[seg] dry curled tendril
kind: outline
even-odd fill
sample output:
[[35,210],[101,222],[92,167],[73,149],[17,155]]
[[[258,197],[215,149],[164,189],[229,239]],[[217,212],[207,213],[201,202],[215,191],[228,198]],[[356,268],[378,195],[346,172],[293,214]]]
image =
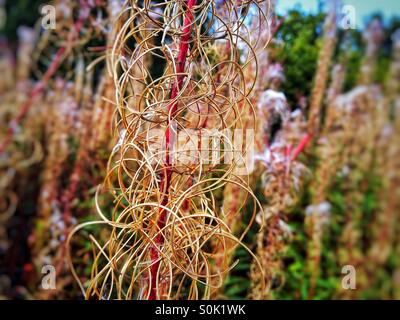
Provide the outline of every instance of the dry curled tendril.
[[[241,158],[247,156],[228,139],[226,144],[226,132],[245,128],[241,117],[253,109],[249,96],[256,83],[244,80],[244,71],[257,61],[255,48],[264,49],[267,43],[259,44],[255,34],[261,32],[261,26],[267,25],[265,12],[261,9],[262,1],[187,1],[150,2],[126,1],[115,22],[118,27],[113,45],[107,56],[107,66],[115,86],[115,100],[118,111],[116,118],[116,129],[119,139],[109,159],[108,172],[104,185],[98,188],[96,196],[97,210],[101,220],[79,224],[69,236],[68,243],[81,229],[94,224],[100,224],[109,229],[109,238],[103,243],[90,236],[93,247],[94,261],[90,280],[83,284],[74,268],[69,253],[69,263],[85,297],[103,299],[192,299],[209,298],[212,289],[222,285],[223,274],[233,267],[234,263],[222,271],[215,268],[216,251],[221,251],[221,246],[231,251],[233,247],[223,245],[228,242],[245,247],[255,257],[242,241],[244,233],[236,237],[222,218],[212,192],[228,183],[234,183],[248,193],[258,207],[262,209],[250,188],[246,177],[240,178],[235,172],[238,162],[210,162],[204,151],[211,151],[222,154],[228,144],[232,153],[239,153]],[[190,142],[195,146],[190,161],[181,161],[186,151],[172,142],[183,135],[184,145]],[[114,206],[112,213],[103,211],[100,198],[108,192],[112,194]],[[201,139],[212,130],[218,143],[201,145]],[[162,75],[156,75],[151,69],[151,61],[158,61],[164,65]],[[154,141],[161,136],[160,148],[152,149]]]

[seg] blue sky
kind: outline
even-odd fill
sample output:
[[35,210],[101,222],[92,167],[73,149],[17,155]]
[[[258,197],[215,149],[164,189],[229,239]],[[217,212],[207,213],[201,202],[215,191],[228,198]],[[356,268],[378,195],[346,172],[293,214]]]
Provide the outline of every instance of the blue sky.
[[[386,19],[396,15],[400,17],[400,0],[342,0],[342,4],[349,5],[347,4],[353,5],[356,11],[357,19],[357,26],[361,28],[364,24],[366,18],[373,13],[379,11],[383,13]],[[308,11],[315,12],[318,10],[318,0],[277,0],[277,9],[279,13],[283,13],[289,9],[299,5],[304,9]],[[327,3],[332,0],[326,0],[322,3]]]

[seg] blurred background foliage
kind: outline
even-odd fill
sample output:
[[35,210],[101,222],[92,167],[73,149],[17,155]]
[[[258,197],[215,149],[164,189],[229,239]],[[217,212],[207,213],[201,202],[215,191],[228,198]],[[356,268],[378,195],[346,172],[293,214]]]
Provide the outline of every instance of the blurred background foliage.
[[[273,44],[271,49],[272,61],[281,63],[284,67],[285,81],[282,88],[292,109],[300,108],[302,98],[308,99],[310,95],[316,70],[319,51],[321,47],[322,26],[325,16],[324,12],[310,13],[296,8],[287,12],[286,16],[280,18],[285,20],[276,35],[277,42]],[[309,288],[309,276],[306,272],[305,264],[307,241],[307,237],[304,231],[304,204],[309,203],[307,192],[295,210],[291,214],[291,218],[289,223],[293,230],[294,240],[286,252],[285,263],[286,270],[284,282],[275,292],[275,298],[282,299],[307,299]],[[334,241],[342,231],[343,222],[340,218],[344,216],[345,206],[343,195],[343,186],[339,177],[329,199],[333,207],[332,217],[334,217],[330,231],[324,237],[324,247],[328,249],[323,251],[321,273],[317,282],[316,294],[313,299],[330,299],[337,290],[337,286],[340,281],[340,271],[334,261],[333,257],[336,253],[337,243]],[[0,33],[14,48],[17,43],[17,30],[20,25],[34,26],[40,15],[40,5],[47,2],[42,0],[6,0],[7,18]],[[348,61],[345,85],[346,92],[355,86],[364,50],[361,30],[354,30],[346,31],[340,30],[334,61],[338,61],[345,53]],[[226,279],[224,292],[226,297],[232,299],[245,299],[250,289],[250,280],[248,275],[251,262],[251,258],[247,251],[239,248],[234,257],[240,261],[236,268]],[[381,50],[375,79],[378,84],[384,84],[388,72],[391,48],[391,34],[400,27],[400,18],[394,18],[385,24],[385,38]],[[379,177],[371,176],[368,191],[364,194],[363,209],[365,216],[363,229],[368,232],[368,214],[372,215],[377,205],[376,199],[380,183]],[[374,287],[363,293],[362,299],[380,298],[384,292],[388,273],[382,273]],[[246,237],[245,243],[255,243],[255,235],[259,228],[255,225]],[[392,255],[387,264],[386,268],[391,270],[397,262],[398,257]],[[93,198],[84,203],[78,205],[83,208],[93,206]],[[371,19],[375,17],[384,18],[378,14],[372,14]],[[262,193],[256,189],[256,193],[261,199]],[[253,208],[248,207],[246,211],[249,215]],[[247,216],[242,223],[246,225]],[[85,272],[90,273],[90,268]]]

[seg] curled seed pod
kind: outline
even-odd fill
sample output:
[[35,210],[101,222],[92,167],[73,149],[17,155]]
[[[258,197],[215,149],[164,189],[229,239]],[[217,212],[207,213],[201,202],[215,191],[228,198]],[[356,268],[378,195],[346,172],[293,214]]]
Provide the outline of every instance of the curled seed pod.
[[[212,192],[234,179],[237,163],[222,164],[220,140],[230,131],[243,128],[245,110],[252,109],[249,97],[255,83],[245,83],[243,72],[256,57],[257,37],[249,35],[260,32],[260,23],[265,17],[259,6],[261,1],[222,2],[190,0],[186,1],[146,2],[126,1],[116,22],[121,25],[108,60],[108,65],[114,81],[115,101],[118,110],[116,127],[121,132],[120,139],[110,158],[106,188],[113,191],[116,206],[112,214],[103,213],[98,206],[101,222],[111,228],[110,238],[102,244],[93,239],[96,250],[92,278],[85,291],[86,298],[95,297],[102,299],[113,297],[132,299],[168,299],[209,297],[212,288],[221,285],[221,273],[212,273],[211,266],[214,256],[211,243],[231,241],[239,245],[243,236],[236,238],[218,214]],[[203,109],[205,105],[215,117],[214,143],[202,144],[200,148],[220,154],[211,160],[198,149],[199,142],[190,145],[195,146],[192,162],[182,161],[182,146],[175,144],[181,134],[192,140],[207,135],[207,130],[201,130],[194,135],[188,133],[192,110]],[[160,76],[156,74],[143,62],[156,57],[162,61],[163,71]],[[217,42],[227,48],[227,54],[212,60],[209,54]],[[245,180],[239,179],[235,183],[254,197]],[[258,17],[259,22],[249,27],[245,22],[251,16]],[[156,139],[161,137],[160,148],[154,148]],[[242,146],[233,152],[243,153]],[[247,53],[240,58],[239,50]],[[238,147],[228,140],[228,145]],[[71,235],[83,226],[76,228]]]

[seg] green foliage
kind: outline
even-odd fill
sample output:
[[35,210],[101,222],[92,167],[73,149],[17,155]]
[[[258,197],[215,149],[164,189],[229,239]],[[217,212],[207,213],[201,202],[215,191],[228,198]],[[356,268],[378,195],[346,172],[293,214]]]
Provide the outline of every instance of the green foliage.
[[285,69],[286,80],[282,88],[292,106],[296,105],[301,96],[308,97],[311,91],[313,79],[315,74],[320,46],[321,44],[319,39],[321,35],[324,16],[323,14],[311,15],[313,14],[307,14],[297,10],[291,10],[287,15],[283,24],[277,34],[277,39],[282,42],[282,46],[278,46],[273,59],[282,63]]
[[304,229],[304,216],[305,216],[303,208],[310,198],[310,193],[305,193],[300,202],[290,215],[289,224],[293,233],[293,240],[287,250],[284,259],[284,267],[285,281],[283,286],[273,294],[276,299],[282,299],[286,300],[291,299],[308,299],[309,277],[306,271],[306,260],[307,236]]
[[17,31],[18,27],[23,25],[28,26],[34,26],[38,19],[40,15],[39,9],[41,4],[48,3],[43,0],[21,0],[17,1],[13,0],[7,0],[5,6],[7,14],[6,21],[3,30],[0,30],[0,34],[5,36],[13,43],[17,43]]

